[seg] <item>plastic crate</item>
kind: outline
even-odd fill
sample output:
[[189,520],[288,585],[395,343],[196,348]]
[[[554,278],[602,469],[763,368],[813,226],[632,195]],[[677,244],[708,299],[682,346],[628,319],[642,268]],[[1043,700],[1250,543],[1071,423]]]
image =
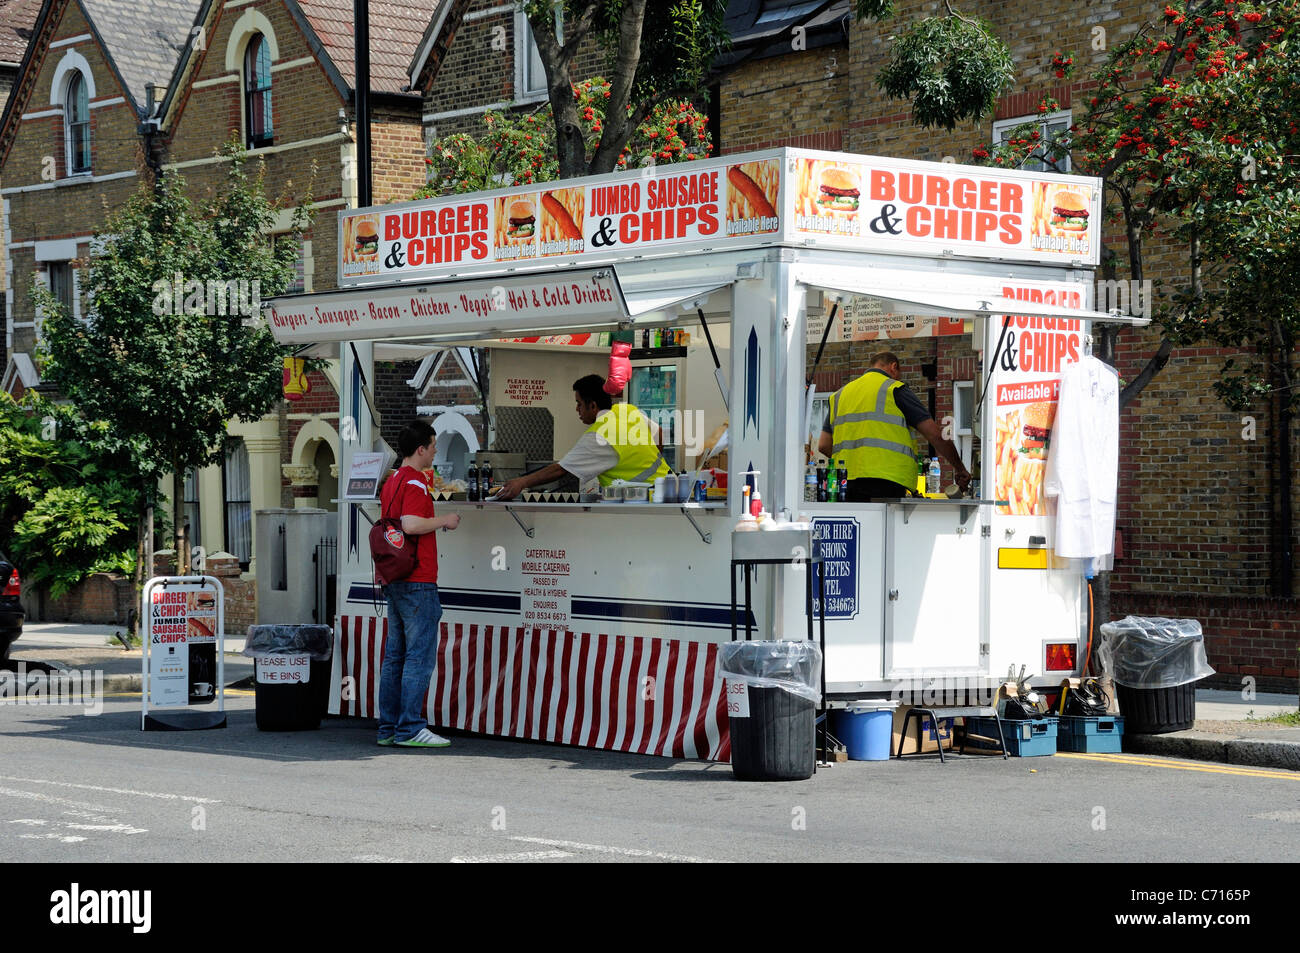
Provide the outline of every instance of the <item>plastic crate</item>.
[[[1057,717],[1044,717],[1027,720],[1001,720],[1003,738],[1010,756],[1018,757],[1051,756],[1057,751]],[[965,719],[969,747],[996,749],[997,721],[990,717],[973,717]],[[972,735],[979,735],[988,740],[973,739]]]
[[1063,716],[1059,718],[1057,741],[1059,751],[1086,753],[1117,753],[1121,751],[1124,720],[1123,716],[1108,715],[1104,716]]

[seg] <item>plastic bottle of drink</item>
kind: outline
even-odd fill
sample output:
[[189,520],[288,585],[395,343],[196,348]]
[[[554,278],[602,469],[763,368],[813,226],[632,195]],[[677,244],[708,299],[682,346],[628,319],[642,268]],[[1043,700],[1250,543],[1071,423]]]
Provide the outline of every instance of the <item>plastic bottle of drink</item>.
[[647,350],[650,346],[650,329],[643,329],[642,336],[641,347]]
[[480,471],[480,481],[481,487],[480,494],[481,498],[485,500],[491,495],[492,475],[492,468],[490,463],[485,462]]
[[838,461],[837,472],[839,481],[838,494],[839,501],[843,502],[847,502],[847,485],[848,481],[847,472],[845,461]]
[[828,502],[828,475],[826,467],[817,467],[817,502]]
[[941,474],[940,465],[937,457],[931,457],[926,480],[926,494],[939,494],[941,483]]
[[805,502],[817,502],[818,488],[817,470],[813,461],[810,458],[806,467],[804,493],[803,498]]
[[478,501],[480,497],[479,471],[476,463],[470,463],[467,476],[467,499],[470,501]]
[[827,490],[827,501],[833,503],[839,501],[839,480],[835,462],[832,458],[828,463]]

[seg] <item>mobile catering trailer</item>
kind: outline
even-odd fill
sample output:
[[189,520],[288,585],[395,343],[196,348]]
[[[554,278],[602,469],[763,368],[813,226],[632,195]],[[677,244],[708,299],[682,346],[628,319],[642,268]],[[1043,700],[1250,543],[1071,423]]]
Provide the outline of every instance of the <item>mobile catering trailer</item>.
[[[827,701],[846,705],[917,689],[945,692],[999,684],[1010,666],[1025,666],[1045,686],[1077,672],[1087,637],[1087,595],[1082,566],[1051,559],[1053,524],[1043,503],[1041,461],[1018,453],[1026,407],[1055,400],[1062,368],[1086,354],[1091,321],[1119,319],[1093,311],[1102,187],[1097,179],[788,149],[778,149],[602,176],[339,213],[339,291],[275,298],[264,310],[278,341],[341,360],[342,475],[356,456],[381,446],[369,388],[376,360],[410,359],[458,345],[494,347],[490,408],[500,422],[539,407],[552,428],[538,463],[560,458],[576,436],[569,369],[605,365],[608,332],[687,326],[684,397],[664,402],[686,412],[676,432],[706,432],[729,420],[727,493],[705,502],[438,502],[463,516],[457,533],[439,535],[439,586],[445,615],[427,713],[433,726],[668,756],[727,760],[728,724],[716,648],[731,636],[732,539],[747,473],[756,470],[767,510],[812,517],[824,562]],[[805,503],[803,493],[810,420],[807,348],[834,302],[870,303],[876,324],[860,336],[968,334],[983,359],[975,421],[985,460],[982,500],[912,499],[889,503]],[[330,712],[373,717],[386,624],[368,553],[367,531],[379,508],[371,501],[340,500],[337,637]],[[805,637],[804,567],[759,567],[749,620],[762,638]]]

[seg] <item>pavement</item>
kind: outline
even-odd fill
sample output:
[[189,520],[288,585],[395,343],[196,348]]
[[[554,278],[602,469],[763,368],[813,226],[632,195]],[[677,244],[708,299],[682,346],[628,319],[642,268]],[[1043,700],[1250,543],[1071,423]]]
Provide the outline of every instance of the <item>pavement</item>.
[[[1270,716],[1300,710],[1300,695],[1250,693],[1208,689],[1197,690],[1197,718],[1191,730],[1155,735],[1124,734],[1124,752],[1265,768],[1280,768],[1300,771],[1300,728],[1261,720]],[[105,693],[140,693],[142,682],[142,652],[124,649],[112,639],[124,627],[70,623],[29,623],[9,654],[13,662],[43,662],[57,668],[103,671]],[[228,688],[251,687],[253,660],[240,655],[246,641],[240,636],[225,639],[224,682]]]

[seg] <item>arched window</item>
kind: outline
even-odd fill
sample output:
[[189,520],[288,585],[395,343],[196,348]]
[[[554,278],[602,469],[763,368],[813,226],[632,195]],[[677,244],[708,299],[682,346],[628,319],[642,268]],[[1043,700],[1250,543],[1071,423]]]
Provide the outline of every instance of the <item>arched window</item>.
[[255,34],[248,43],[244,65],[246,141],[249,148],[265,147],[273,143],[273,134],[271,82],[271,53],[269,45],[261,34]]
[[66,140],[68,144],[68,167],[70,174],[90,173],[91,169],[91,137],[88,88],[84,78],[79,72],[74,72],[68,82],[65,106]]

